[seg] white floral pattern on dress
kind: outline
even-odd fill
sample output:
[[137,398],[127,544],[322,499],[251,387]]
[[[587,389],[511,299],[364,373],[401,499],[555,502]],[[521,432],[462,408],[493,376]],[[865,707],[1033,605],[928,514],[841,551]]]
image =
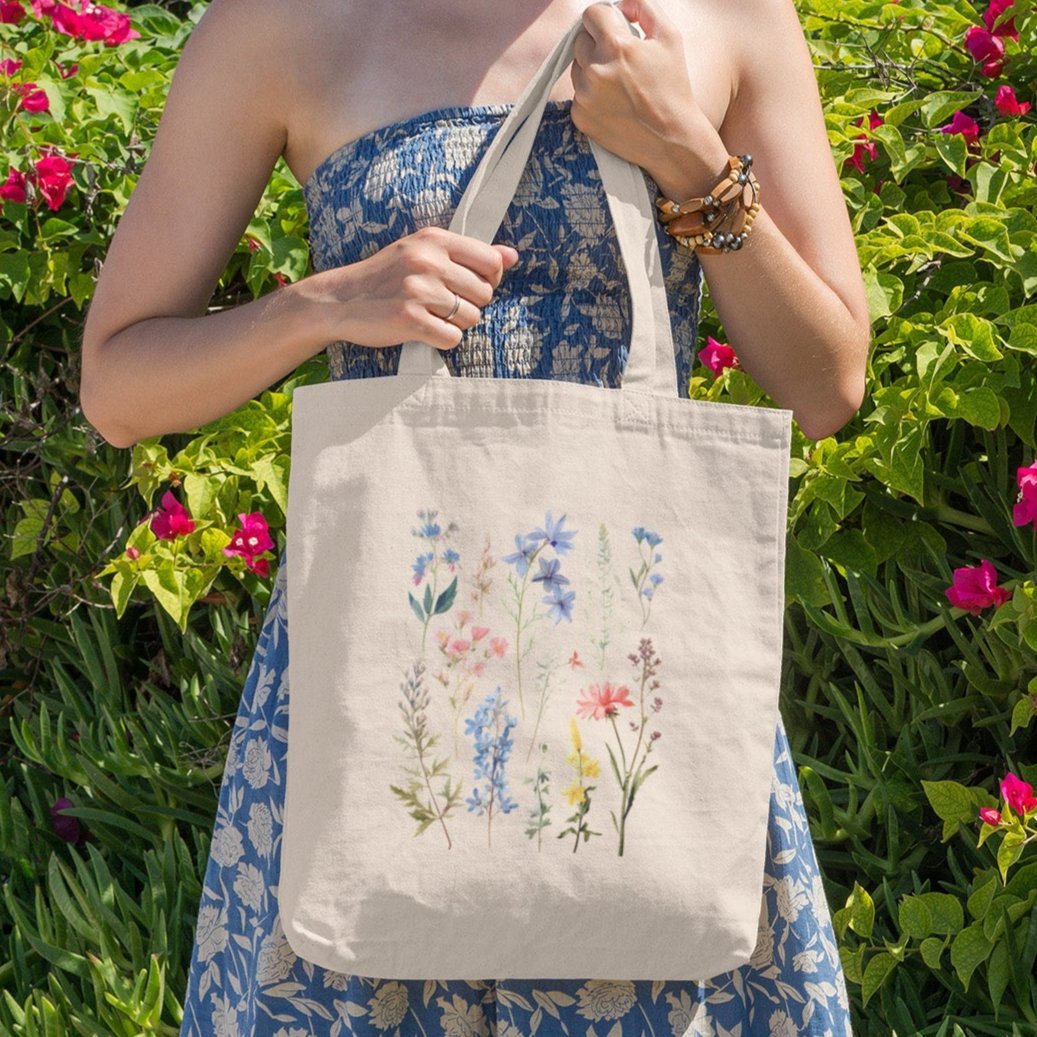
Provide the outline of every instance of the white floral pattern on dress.
[[[289,708],[287,601],[288,557],[284,551],[241,698],[222,780],[191,959],[180,1037],[586,1037],[852,1037],[848,997],[826,897],[782,719],[776,729],[770,816],[757,946],[748,965],[704,982],[604,980],[393,980],[341,974],[296,957],[282,932],[277,897]],[[508,272],[494,300],[458,349],[444,354],[456,375],[558,378],[616,387],[625,361],[630,322],[625,277],[588,140],[570,122],[567,102],[549,103],[530,162],[497,240],[513,242],[527,261]],[[446,226],[461,193],[508,105],[444,108],[384,127],[332,153],[305,185],[315,269],[356,261],[428,222]],[[702,274],[696,258],[659,231],[677,353],[678,393],[685,396],[696,338]],[[400,348],[372,349],[338,342],[328,349],[333,378],[394,374]]]

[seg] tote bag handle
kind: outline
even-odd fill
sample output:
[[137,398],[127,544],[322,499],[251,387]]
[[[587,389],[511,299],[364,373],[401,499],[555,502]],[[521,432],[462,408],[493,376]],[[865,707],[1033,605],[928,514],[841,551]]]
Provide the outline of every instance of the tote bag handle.
[[[607,198],[629,286],[631,301],[631,340],[622,376],[620,387],[668,397],[676,396],[676,360],[653,206],[641,168],[589,140]],[[490,243],[495,238],[527,164],[552,86],[572,62],[575,39],[583,28],[581,14],[539,68],[497,132],[466,187],[451,220],[449,230]],[[441,351],[421,341],[403,343],[397,374],[451,377]],[[631,33],[641,36],[632,23],[628,23]]]

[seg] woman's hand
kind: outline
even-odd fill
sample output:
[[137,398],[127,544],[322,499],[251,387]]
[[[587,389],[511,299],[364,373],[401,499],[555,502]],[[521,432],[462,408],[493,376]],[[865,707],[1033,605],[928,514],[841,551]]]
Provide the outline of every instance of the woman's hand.
[[[327,313],[328,341],[347,341],[372,348],[419,340],[443,351],[459,345],[463,331],[477,323],[504,275],[518,260],[518,253],[512,246],[488,243],[432,225],[400,238],[366,259],[310,275],[322,310]],[[454,306],[455,291],[461,304],[449,321],[445,319]]]
[[[704,117],[695,98],[688,75],[683,40],[678,28],[656,0],[623,0],[620,4],[593,3],[583,10],[583,29],[575,40],[571,76],[574,88],[572,119],[578,129],[620,157],[649,169],[663,157],[674,138],[686,140],[688,124]],[[645,40],[633,35],[627,21],[637,21],[645,34]]]

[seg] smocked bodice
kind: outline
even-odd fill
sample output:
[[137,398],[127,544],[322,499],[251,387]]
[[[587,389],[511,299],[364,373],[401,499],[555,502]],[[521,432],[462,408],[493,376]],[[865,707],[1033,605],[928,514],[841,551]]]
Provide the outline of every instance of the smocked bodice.
[[[621,379],[629,345],[631,304],[623,263],[590,141],[570,120],[570,101],[548,101],[527,166],[494,241],[515,246],[520,260],[504,276],[478,324],[466,331],[459,347],[442,353],[453,375],[558,379],[616,387]],[[339,148],[319,164],[302,189],[310,220],[311,259],[316,272],[365,259],[403,236],[429,225],[447,228],[463,192],[493,136],[512,107],[508,104],[443,107],[379,128]],[[658,222],[656,226],[673,327],[679,395],[686,396],[701,301],[702,270],[696,255],[676,245]],[[401,345],[374,348],[338,341],[326,349],[333,379],[396,374]],[[658,189],[648,173],[643,174],[652,200]]]

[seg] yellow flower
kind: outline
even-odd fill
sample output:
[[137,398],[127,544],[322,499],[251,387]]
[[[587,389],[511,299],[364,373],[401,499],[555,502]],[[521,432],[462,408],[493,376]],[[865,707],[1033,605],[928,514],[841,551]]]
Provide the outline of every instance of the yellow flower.
[[584,754],[582,765],[582,774],[586,777],[595,778],[600,776],[600,762],[585,755]]
[[575,718],[570,717],[570,731],[572,743],[576,751],[582,750],[582,743],[580,733]]
[[564,790],[564,794],[567,798],[570,806],[575,806],[582,802],[585,797],[585,789],[579,782],[575,782]]

